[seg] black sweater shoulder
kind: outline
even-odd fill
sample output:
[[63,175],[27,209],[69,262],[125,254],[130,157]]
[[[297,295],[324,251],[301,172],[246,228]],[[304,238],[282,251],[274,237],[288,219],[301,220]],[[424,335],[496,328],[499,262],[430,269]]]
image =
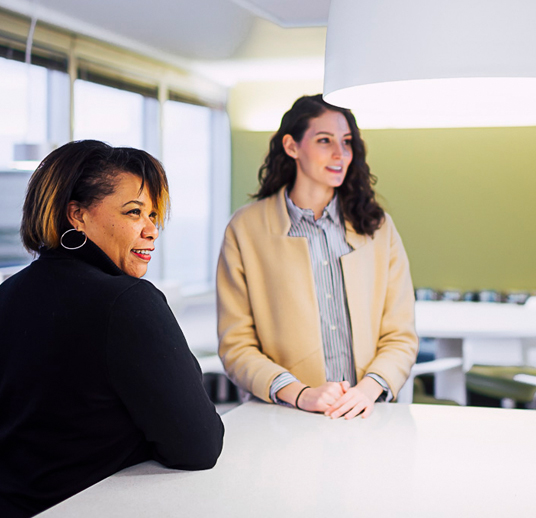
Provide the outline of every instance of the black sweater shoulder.
[[214,465],[222,449],[224,431],[222,422],[203,388],[200,369],[163,294],[149,282],[125,275],[97,246],[89,242],[85,250],[69,252],[61,250],[46,251],[28,267],[0,284],[0,416],[0,510],[6,506],[22,510],[20,516],[28,516],[51,506],[126,467],[153,458],[169,467],[185,469],[206,469]]

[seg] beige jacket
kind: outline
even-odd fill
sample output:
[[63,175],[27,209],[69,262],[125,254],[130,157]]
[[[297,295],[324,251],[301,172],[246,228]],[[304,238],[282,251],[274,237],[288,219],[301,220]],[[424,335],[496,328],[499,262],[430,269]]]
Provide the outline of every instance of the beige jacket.
[[[271,382],[280,374],[288,371],[302,382],[314,387],[326,382],[319,312],[307,238],[287,236],[291,225],[282,189],[278,194],[238,209],[226,229],[217,270],[217,284],[219,355],[230,378],[242,388],[268,402]],[[355,366],[358,381],[368,373],[376,373],[386,381],[395,397],[407,378],[416,357],[418,342],[414,326],[414,296],[407,257],[400,238],[390,217],[386,215],[386,221],[373,237],[358,235],[347,221],[347,242],[355,249],[341,259],[351,323]]]

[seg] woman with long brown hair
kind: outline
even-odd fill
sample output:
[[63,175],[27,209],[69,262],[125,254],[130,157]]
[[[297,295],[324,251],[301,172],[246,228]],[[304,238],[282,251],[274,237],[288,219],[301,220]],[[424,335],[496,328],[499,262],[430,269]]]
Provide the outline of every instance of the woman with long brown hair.
[[414,326],[414,298],[407,256],[393,222],[376,201],[373,187],[375,180],[365,160],[365,147],[351,111],[327,104],[320,95],[300,97],[283,117],[280,128],[271,139],[269,152],[259,172],[260,189],[255,196],[257,201],[237,211],[228,226],[221,251],[217,277],[219,353],[228,375],[242,389],[265,401],[291,405],[303,410],[324,413],[332,418],[370,415],[376,400],[396,398],[416,358],[417,342]]

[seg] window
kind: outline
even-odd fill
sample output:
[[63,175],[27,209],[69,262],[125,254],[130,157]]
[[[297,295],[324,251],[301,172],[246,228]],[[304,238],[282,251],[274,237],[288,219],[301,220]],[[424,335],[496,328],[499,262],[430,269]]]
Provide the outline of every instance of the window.
[[[21,32],[10,36],[0,35],[0,267],[29,262],[32,258],[23,249],[19,236],[21,210],[28,180],[37,163],[51,150],[73,139],[99,139],[116,146],[130,146],[143,149],[162,161],[168,175],[171,193],[171,218],[162,231],[146,277],[165,290],[168,299],[213,290],[216,260],[230,209],[230,131],[228,117],[219,100],[214,100],[212,106],[202,106],[204,96],[197,97],[195,84],[191,83],[193,97],[187,100],[180,94],[169,92],[170,100],[160,105],[157,84],[183,85],[184,73],[140,57],[144,65],[124,67],[115,53],[107,53],[107,59],[101,60],[97,51],[84,52],[82,57],[74,44],[76,38],[65,40],[65,35],[54,41],[54,50],[47,47],[48,40],[39,39],[32,47],[31,64],[25,62],[26,39]],[[31,164],[23,164],[14,158],[28,158],[32,152],[36,160]],[[71,52],[77,66],[68,66],[67,52]],[[68,70],[76,75],[70,78]]]
[[156,156],[159,156],[159,114],[158,91],[155,86],[149,86],[118,78],[119,72],[110,70],[108,75],[96,73],[82,61],[78,71],[78,77],[74,84],[74,139],[97,139],[108,143],[113,146],[125,146],[143,149]]
[[29,177],[39,162],[51,149],[68,141],[69,137],[69,80],[66,72],[66,62],[60,59],[53,60],[37,56],[31,58],[41,65],[23,63],[24,55],[20,50],[0,43],[0,93],[0,206],[2,210],[0,221],[0,267],[30,262],[31,257],[24,249],[20,240],[19,233],[22,206]]
[[89,139],[103,140],[113,146],[126,146],[138,148],[143,148],[143,95],[82,80],[76,80],[74,86],[74,140]]
[[201,289],[210,282],[211,250],[211,159],[212,153],[211,108],[174,101],[167,101],[164,106],[163,159],[169,182],[172,207],[170,220],[163,231],[164,243],[163,271],[165,279],[178,281],[184,291]]
[[16,144],[29,143],[45,143],[47,138],[46,132],[47,124],[47,70],[41,67],[29,65],[8,59],[0,58],[0,75],[3,79],[0,83],[0,168],[5,169],[11,169],[15,167],[15,162],[14,148]]
[[171,217],[162,233],[163,248],[162,277],[166,284],[178,284],[183,295],[195,294],[213,290],[217,257],[230,212],[230,126],[225,110],[168,99],[163,108],[163,160],[169,180],[171,200]]
[[[64,72],[0,57],[0,116],[0,170],[17,169],[33,170],[37,162],[45,156],[49,150],[68,141],[69,137],[69,76]],[[39,150],[37,154],[24,156],[25,144],[30,144],[32,148]],[[34,163],[24,163],[26,158]]]

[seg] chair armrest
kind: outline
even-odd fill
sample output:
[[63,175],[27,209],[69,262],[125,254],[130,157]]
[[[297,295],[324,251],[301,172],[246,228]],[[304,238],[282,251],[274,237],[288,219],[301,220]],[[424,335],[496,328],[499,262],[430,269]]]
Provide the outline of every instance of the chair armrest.
[[452,357],[450,358],[443,358],[430,361],[426,362],[418,363],[413,366],[411,370],[410,377],[414,377],[419,375],[440,372],[461,366],[463,362],[462,358],[456,357]]
[[443,358],[416,364],[411,369],[409,377],[404,385],[398,393],[397,402],[402,403],[413,403],[413,390],[414,378],[419,375],[426,374],[431,374],[444,371],[462,366],[462,358],[456,357],[450,358]]
[[536,309],[536,296],[533,295],[526,300],[523,306],[525,308],[523,309],[528,309],[532,311],[535,311]]
[[[212,355],[208,356],[196,356],[201,369],[204,374],[208,373],[219,374],[225,374],[225,372],[221,361],[218,355]],[[196,355],[195,350],[193,355]]]

